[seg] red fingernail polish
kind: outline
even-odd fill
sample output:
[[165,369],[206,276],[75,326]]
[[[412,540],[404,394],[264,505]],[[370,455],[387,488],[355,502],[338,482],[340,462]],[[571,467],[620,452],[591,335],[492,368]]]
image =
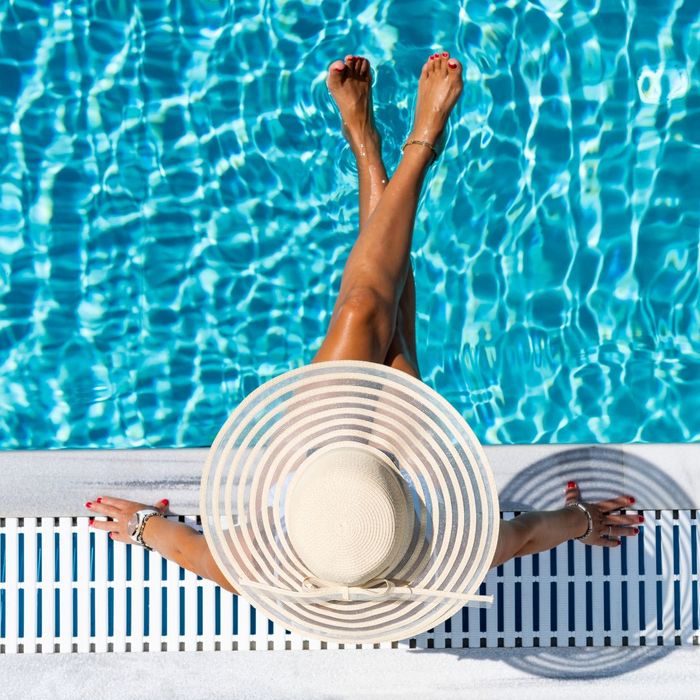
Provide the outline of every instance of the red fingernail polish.
[[169,503],[168,499],[164,499],[160,502],[163,504],[166,505],[170,504]]
[[636,501],[634,497],[630,497],[629,499],[629,503],[632,504],[636,502]]
[[98,503],[101,503],[102,501],[102,497],[99,497],[96,499]]
[[86,502],[85,505],[86,507],[91,508],[92,506],[92,502]]
[[94,519],[91,518],[89,521],[89,525],[91,525],[92,526],[94,522]]
[[642,523],[643,521],[644,523],[644,516],[639,516],[638,518],[638,522]]
[[639,533],[639,529],[637,528],[633,528],[633,530],[634,534],[638,534]]
[[567,488],[570,489],[574,488],[576,487],[576,483],[572,481],[570,481],[569,483],[568,481]]

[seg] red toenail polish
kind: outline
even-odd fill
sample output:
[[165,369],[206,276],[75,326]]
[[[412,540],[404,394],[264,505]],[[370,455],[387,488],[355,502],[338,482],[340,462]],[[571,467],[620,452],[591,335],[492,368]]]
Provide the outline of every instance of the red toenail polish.
[[457,63],[452,61],[449,61],[448,64],[450,68],[455,68],[457,67]]
[[434,59],[434,55],[431,55],[429,58],[429,60],[433,60]]
[[444,57],[448,57],[449,53],[447,52],[443,52],[442,55]]
[[344,69],[344,67],[336,66],[335,65],[334,69],[339,72],[342,72]]

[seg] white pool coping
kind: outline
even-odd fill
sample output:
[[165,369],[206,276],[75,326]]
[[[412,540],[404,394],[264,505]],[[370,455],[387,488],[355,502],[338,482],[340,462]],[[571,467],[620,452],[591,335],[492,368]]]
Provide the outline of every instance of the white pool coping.
[[608,649],[566,649],[390,650],[346,651],[335,650],[284,652],[196,652],[101,654],[24,655],[0,659],[0,674],[3,680],[3,696],[9,700],[81,699],[120,700],[124,698],[217,699],[306,700],[317,698],[332,700],[376,698],[383,700],[461,700],[472,697],[481,700],[559,700],[563,698],[620,697],[636,698],[673,697],[682,700],[696,696],[700,677],[700,647],[677,647],[660,653],[654,649],[628,649],[628,658],[618,652],[612,664],[604,658],[616,652]]
[[[552,507],[563,498],[563,490],[568,480],[580,482],[585,500],[613,497],[616,490],[635,495],[637,509],[700,509],[700,444],[592,444],[484,446],[499,492],[501,510],[524,510]],[[148,503],[168,497],[173,514],[197,515],[201,474],[208,452],[207,448],[179,449],[0,451],[0,517],[57,516],[89,515],[83,503],[102,494]]]

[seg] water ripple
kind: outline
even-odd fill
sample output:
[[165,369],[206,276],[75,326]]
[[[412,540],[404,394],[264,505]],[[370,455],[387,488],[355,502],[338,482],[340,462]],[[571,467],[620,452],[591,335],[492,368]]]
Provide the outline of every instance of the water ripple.
[[433,4],[336,0],[309,2],[298,0],[172,3],[89,0],[58,4],[26,0],[0,6],[0,308],[0,440],[3,448],[208,446],[230,411],[260,382],[310,360],[322,341],[357,225],[357,171],[324,81],[329,62],[350,52],[372,60],[375,110],[388,169],[394,170],[414,111],[416,76],[427,53],[445,48],[462,57],[466,87],[449,125],[445,152],[423,193],[414,239],[419,360],[425,378],[461,411],[484,443],[682,441],[700,440],[700,290],[698,270],[700,115],[698,22],[689,3],[636,3],[550,0],[508,5],[485,0]]

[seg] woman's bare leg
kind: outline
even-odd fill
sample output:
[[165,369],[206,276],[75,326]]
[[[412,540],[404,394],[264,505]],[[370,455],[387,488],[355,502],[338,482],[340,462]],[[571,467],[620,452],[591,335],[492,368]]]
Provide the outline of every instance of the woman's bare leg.
[[[410,271],[409,255],[417,203],[426,170],[432,159],[432,151],[423,145],[412,145],[407,148],[392,180],[382,193],[372,184],[386,179],[371,116],[368,79],[364,87],[360,80],[354,81],[350,72],[362,74],[364,63],[350,57],[351,66],[339,64],[337,72],[333,66],[329,73],[329,86],[341,108],[348,138],[358,159],[361,194],[361,213],[368,215],[347,262],[327,336],[314,360],[355,359],[384,362],[387,357],[395,357],[415,349],[414,325],[415,287],[409,279]],[[460,63],[443,55],[432,57],[424,66],[421,74],[414,127],[410,138],[435,143],[462,88]],[[395,337],[397,322],[413,324],[413,349],[404,336],[402,344]],[[342,90],[344,76],[353,90]],[[412,301],[414,306],[408,319],[405,314]],[[380,197],[375,203],[373,194],[378,192]],[[359,98],[364,89],[366,100]]]
[[[329,68],[329,82],[334,89],[332,93],[341,111],[344,132],[352,148],[357,163],[359,186],[359,228],[362,230],[386,188],[388,177],[381,155],[380,137],[374,124],[371,94],[371,75],[369,62],[362,57],[346,56],[345,62],[336,61]],[[407,281],[401,294],[395,329],[384,363],[419,378],[415,332],[415,285],[412,271],[409,265]]]

